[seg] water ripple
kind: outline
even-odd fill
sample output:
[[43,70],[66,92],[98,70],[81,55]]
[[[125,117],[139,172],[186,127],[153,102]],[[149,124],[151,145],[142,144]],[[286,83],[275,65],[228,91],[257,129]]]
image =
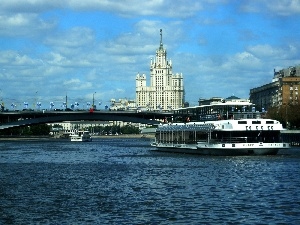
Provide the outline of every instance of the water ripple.
[[294,149],[292,153],[280,154],[276,156],[240,157],[225,157],[197,156],[163,153],[152,151],[151,147],[147,147],[148,141],[139,139],[98,139],[91,143],[73,143],[65,141],[5,142],[0,142],[0,224],[112,224],[225,224],[300,224],[300,198],[299,194],[300,180],[300,154]]

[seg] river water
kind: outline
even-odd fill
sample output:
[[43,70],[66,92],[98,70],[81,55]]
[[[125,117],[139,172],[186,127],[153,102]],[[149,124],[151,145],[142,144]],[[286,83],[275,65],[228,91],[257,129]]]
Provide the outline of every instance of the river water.
[[76,143],[65,140],[46,140],[0,141],[0,224],[185,224],[300,224],[300,149],[294,148],[274,156],[247,156],[229,157],[201,156],[156,152],[154,148],[149,146],[149,140],[140,138],[122,139],[105,138],[97,139],[89,143]]

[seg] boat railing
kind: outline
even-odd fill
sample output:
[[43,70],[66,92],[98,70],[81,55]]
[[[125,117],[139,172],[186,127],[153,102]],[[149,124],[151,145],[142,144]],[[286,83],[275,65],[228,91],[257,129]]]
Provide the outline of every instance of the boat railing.
[[247,137],[230,137],[232,138],[228,137],[230,138],[213,139],[212,139],[208,142],[213,143],[219,144],[226,143],[247,143],[248,141]]
[[201,114],[197,116],[190,115],[188,118],[190,118],[191,117],[193,121],[202,121],[200,122],[207,121],[228,120],[232,120],[251,119],[256,119],[263,118],[265,117],[265,113],[259,112],[237,112],[223,113],[214,112],[206,114]]

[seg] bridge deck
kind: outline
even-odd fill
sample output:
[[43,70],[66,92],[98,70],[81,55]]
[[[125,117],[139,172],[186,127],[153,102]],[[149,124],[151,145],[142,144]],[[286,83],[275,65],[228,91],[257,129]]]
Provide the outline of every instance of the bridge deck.
[[24,126],[36,124],[41,124],[58,122],[67,121],[82,121],[80,120],[89,121],[119,121],[139,123],[146,124],[158,124],[167,117],[173,116],[173,112],[156,112],[148,111],[144,112],[124,111],[108,111],[104,110],[102,111],[43,111],[23,111],[15,112],[17,111],[0,112],[0,129],[5,129],[13,127]]

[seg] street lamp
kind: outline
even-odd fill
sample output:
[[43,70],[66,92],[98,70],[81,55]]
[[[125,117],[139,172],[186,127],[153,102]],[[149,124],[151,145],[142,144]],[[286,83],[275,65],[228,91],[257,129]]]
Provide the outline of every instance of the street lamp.
[[67,104],[68,104],[67,100],[68,96],[67,98],[67,94],[66,92],[65,101],[65,109],[67,109]]
[[93,101],[92,108],[95,109],[96,107],[94,103],[94,94],[97,92],[94,92],[93,95]]
[[37,110],[39,106],[38,97],[38,91],[36,91],[35,94],[35,100],[34,98],[35,104],[32,106],[34,106],[36,110]]

